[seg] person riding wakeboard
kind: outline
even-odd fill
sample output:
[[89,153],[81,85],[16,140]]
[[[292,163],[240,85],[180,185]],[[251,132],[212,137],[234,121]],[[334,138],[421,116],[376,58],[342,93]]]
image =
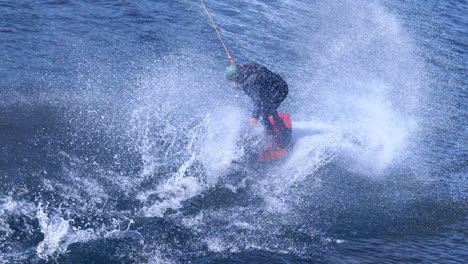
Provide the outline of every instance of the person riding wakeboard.
[[240,65],[232,64],[226,67],[225,75],[228,80],[233,81],[234,88],[240,88],[253,100],[254,108],[250,122],[252,126],[257,125],[259,116],[260,117],[268,135],[273,136],[275,132],[273,127],[268,118],[272,116],[280,131],[286,128],[282,120],[278,115],[277,109],[287,96],[289,91],[287,83],[277,74],[271,71],[264,66],[257,63],[249,63]]

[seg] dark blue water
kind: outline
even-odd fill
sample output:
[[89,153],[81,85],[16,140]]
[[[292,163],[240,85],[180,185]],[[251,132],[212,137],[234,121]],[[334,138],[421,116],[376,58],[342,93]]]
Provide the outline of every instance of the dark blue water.
[[227,59],[199,1],[114,1],[60,0],[20,1],[2,0],[0,8],[0,263],[464,263],[468,258],[467,227],[467,84],[468,2],[460,0],[404,1],[338,1],[264,1],[258,0],[206,1],[236,62],[259,61],[282,75],[290,86],[290,95],[280,109],[292,115],[294,146],[285,161],[268,165],[245,163],[245,148],[241,143],[249,117],[250,100],[230,87],[222,74]]

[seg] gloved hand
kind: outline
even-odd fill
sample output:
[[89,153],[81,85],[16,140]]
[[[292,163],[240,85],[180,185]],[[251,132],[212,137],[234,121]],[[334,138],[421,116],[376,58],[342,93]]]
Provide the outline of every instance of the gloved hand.
[[258,122],[258,119],[254,118],[251,118],[250,121],[251,126],[256,126]]

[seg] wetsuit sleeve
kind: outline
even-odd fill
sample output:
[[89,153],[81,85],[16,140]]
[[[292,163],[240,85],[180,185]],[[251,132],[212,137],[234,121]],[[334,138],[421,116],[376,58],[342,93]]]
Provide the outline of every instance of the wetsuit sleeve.
[[237,82],[239,86],[244,87],[242,86],[247,86],[253,84],[257,77],[257,74],[249,69],[243,71],[241,71],[236,81]]
[[257,76],[257,74],[253,73],[249,75],[248,78],[247,78],[243,81],[241,85],[243,86],[252,85],[255,80],[256,80]]

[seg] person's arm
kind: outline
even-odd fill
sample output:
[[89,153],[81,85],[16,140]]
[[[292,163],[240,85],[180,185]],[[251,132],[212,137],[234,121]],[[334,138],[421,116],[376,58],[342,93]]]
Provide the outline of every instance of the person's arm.
[[233,83],[233,87],[236,88],[242,88],[249,85],[253,85],[257,77],[256,73],[253,73],[249,75],[245,80],[241,80],[237,82],[235,80]]

